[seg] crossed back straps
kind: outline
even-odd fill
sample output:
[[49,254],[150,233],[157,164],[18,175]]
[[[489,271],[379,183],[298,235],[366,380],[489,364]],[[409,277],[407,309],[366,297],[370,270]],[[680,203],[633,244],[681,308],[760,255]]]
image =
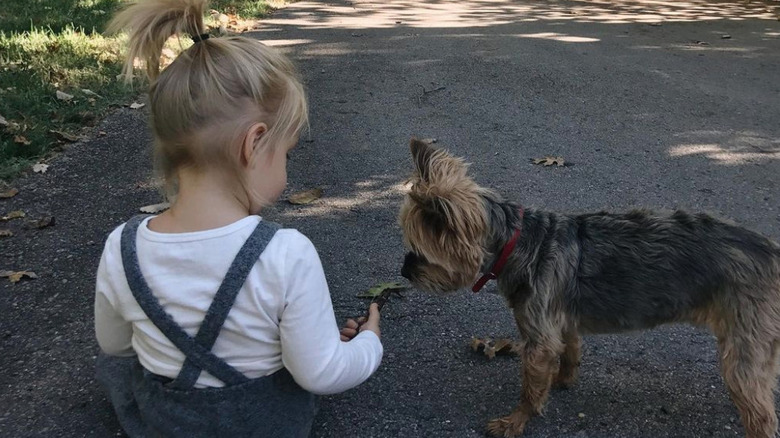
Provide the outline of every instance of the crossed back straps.
[[150,320],[186,357],[182,368],[174,381],[168,385],[177,389],[191,389],[198,379],[203,369],[228,386],[247,382],[248,378],[211,352],[213,346],[232,306],[249,273],[280,226],[274,223],[260,221],[257,226],[241,248],[232,263],[211,304],[197,333],[194,338],[185,332],[161,306],[158,299],[154,296],[141,272],[137,254],[137,229],[147,216],[141,215],[132,218],[126,223],[121,236],[121,249],[122,261],[127,281],[135,299]]

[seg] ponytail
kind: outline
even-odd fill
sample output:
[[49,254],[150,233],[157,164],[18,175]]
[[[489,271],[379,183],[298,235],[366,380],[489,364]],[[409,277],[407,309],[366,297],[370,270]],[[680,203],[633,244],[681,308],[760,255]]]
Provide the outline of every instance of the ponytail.
[[122,72],[127,82],[132,81],[134,65],[136,59],[142,60],[146,68],[146,73],[150,80],[154,80],[159,76],[160,58],[164,44],[172,35],[187,34],[196,38],[205,32],[203,16],[207,6],[207,0],[145,0],[131,3],[121,10],[108,25],[108,33],[115,33],[124,29],[129,30],[129,53]]

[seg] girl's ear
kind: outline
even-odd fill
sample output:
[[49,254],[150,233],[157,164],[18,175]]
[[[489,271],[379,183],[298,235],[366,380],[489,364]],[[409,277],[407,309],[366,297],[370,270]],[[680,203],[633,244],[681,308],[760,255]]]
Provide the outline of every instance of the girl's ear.
[[262,137],[267,133],[268,129],[267,125],[264,123],[255,123],[247,130],[241,150],[242,165],[249,166],[253,162],[253,158],[261,146]]

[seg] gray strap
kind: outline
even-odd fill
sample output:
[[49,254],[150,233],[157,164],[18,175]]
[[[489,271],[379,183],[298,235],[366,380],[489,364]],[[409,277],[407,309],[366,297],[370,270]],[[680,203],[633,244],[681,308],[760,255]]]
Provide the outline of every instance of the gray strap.
[[[207,350],[211,350],[230,311],[240,290],[244,284],[249,273],[255,265],[260,256],[279,228],[277,224],[261,221],[239,251],[232,263],[208,310],[196,336],[195,341]],[[201,373],[201,369],[188,355],[179,374],[171,386],[184,389],[192,388]]]
[[[147,316],[155,325],[186,357],[185,363],[190,360],[200,369],[205,370],[227,385],[239,384],[249,379],[216,356],[207,348],[197,342],[184,331],[162,307],[152,293],[141,272],[136,249],[137,228],[146,216],[134,216],[125,226],[122,233],[121,242],[122,261],[129,286],[136,300]],[[261,222],[258,227],[265,223]]]

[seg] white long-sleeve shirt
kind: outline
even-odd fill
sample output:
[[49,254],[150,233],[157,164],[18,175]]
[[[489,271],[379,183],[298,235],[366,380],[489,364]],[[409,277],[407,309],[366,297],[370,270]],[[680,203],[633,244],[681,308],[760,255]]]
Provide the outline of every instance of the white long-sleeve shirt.
[[[345,391],[362,383],[379,367],[383,353],[381,342],[373,332],[365,330],[349,342],[341,341],[325,276],[316,250],[308,238],[294,229],[281,229],[274,236],[249,274],[212,349],[213,353],[249,378],[266,376],[286,367],[300,386],[315,394],[330,394]],[[161,233],[150,230],[145,219],[138,229],[137,252],[141,270],[149,286],[167,313],[191,336],[195,335],[232,261],[261,218],[250,216],[225,227],[190,233]],[[147,317],[134,298],[125,277],[121,256],[121,225],[108,236],[97,274],[95,309],[95,328],[98,342],[102,350],[109,355],[129,356],[137,354],[142,365],[152,373],[172,378],[177,377],[185,357],[157,328]],[[218,387],[224,384],[204,370],[197,381],[196,387]]]

